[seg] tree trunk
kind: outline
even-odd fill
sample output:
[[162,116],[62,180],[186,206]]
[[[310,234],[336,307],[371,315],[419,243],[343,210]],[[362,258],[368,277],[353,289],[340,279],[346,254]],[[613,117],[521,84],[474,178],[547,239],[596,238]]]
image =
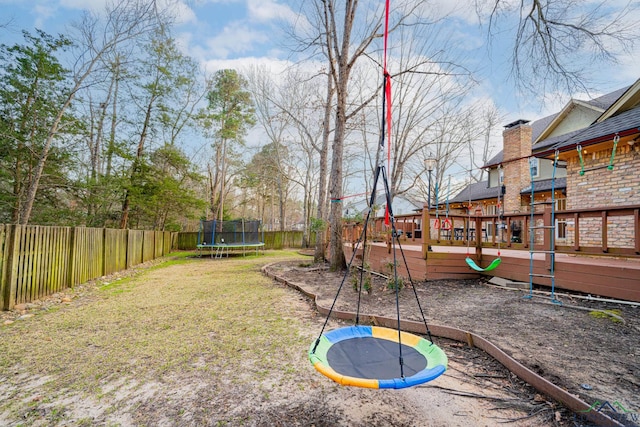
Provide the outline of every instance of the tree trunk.
[[[333,97],[334,91],[331,73],[327,73],[327,90],[323,124],[323,128],[322,145],[320,153],[319,167],[318,192],[317,219],[325,221],[327,217],[326,212],[327,172],[329,144],[329,140]],[[324,262],[325,258],[325,245],[326,241],[325,234],[325,228],[316,232],[316,240],[314,258],[315,263]]]
[[112,165],[112,160],[115,149],[115,139],[117,123],[117,115],[118,93],[120,77],[120,59],[119,55],[116,55],[115,62],[115,66],[113,78],[114,80],[114,88],[112,109],[111,126],[109,141],[106,155],[107,157],[106,162],[107,162],[105,175],[108,179],[111,175]]
[[[152,97],[149,102],[145,115],[145,119],[139,141],[136,154],[133,165],[130,180],[130,184],[136,183],[136,177],[140,170],[144,150],[144,146],[148,132],[154,103],[156,98]],[[130,209],[130,193],[128,189],[125,192],[125,196],[123,204],[120,226],[121,229],[127,229]]]
[[40,180],[42,176],[49,152],[53,140],[57,133],[61,121],[64,114],[74,98],[75,92],[71,92],[58,112],[56,117],[48,133],[47,138],[41,152],[32,177],[31,177],[26,196],[25,202],[22,206],[19,217],[19,223],[22,225],[27,225],[30,219],[37,191],[39,187]]
[[330,183],[330,196],[331,200],[330,213],[330,270],[337,271],[342,269],[346,266],[342,243],[342,201],[343,169],[343,146],[345,131],[344,115],[346,103],[346,94],[341,96],[340,90],[338,93],[338,102],[336,106],[336,123],[333,147],[333,152]]

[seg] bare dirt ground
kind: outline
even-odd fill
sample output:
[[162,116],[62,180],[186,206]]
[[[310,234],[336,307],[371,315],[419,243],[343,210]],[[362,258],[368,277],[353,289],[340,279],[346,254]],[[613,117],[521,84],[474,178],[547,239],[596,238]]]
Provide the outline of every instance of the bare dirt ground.
[[[637,416],[640,410],[640,307],[584,300],[579,295],[561,296],[562,306],[551,304],[548,296],[523,299],[529,291],[511,291],[490,285],[484,280],[448,280],[415,283],[418,296],[429,324],[447,325],[476,333],[490,340],[514,358],[540,375],[590,404],[598,402],[617,402],[630,413],[625,419],[626,425],[638,425]],[[331,273],[326,266],[294,264],[290,263],[269,267],[272,272],[319,296],[319,303],[327,307],[331,305],[345,273]],[[386,280],[375,276],[371,293],[363,293],[360,305],[360,312],[395,317],[395,292],[389,289]],[[400,293],[400,310],[402,319],[421,320],[413,291],[406,287]],[[348,277],[336,302],[336,309],[355,311],[357,303],[354,282]],[[575,415],[563,413],[562,418],[567,422],[574,422]],[[619,317],[613,317],[594,310],[607,310]],[[465,369],[466,373],[473,372],[478,366]],[[451,347],[444,343],[445,351],[451,352]]]
[[[182,259],[159,265],[157,261],[0,314],[0,425],[5,426],[394,426],[577,426],[574,415],[529,387],[480,350],[447,340],[435,340],[449,356],[449,369],[443,376],[425,385],[403,390],[384,391],[339,386],[315,371],[307,359],[308,346],[318,337],[324,320],[307,297],[260,274],[260,268],[265,264],[332,301],[341,276],[327,271],[323,266],[307,266],[309,259],[282,252],[267,252],[265,256],[217,260],[208,258]],[[580,311],[521,301],[519,294],[469,282],[433,282],[415,284],[430,323],[443,323],[474,331],[491,339],[514,356],[585,399],[617,401],[638,411],[638,310],[620,306],[621,324]],[[376,281],[372,293],[364,296],[362,311],[388,313],[396,300],[383,282]],[[400,293],[403,317],[416,319],[411,303],[414,294],[407,287]],[[355,291],[347,284],[341,308],[353,307]],[[580,388],[581,383],[590,384],[591,390]],[[332,320],[329,329],[342,325]]]

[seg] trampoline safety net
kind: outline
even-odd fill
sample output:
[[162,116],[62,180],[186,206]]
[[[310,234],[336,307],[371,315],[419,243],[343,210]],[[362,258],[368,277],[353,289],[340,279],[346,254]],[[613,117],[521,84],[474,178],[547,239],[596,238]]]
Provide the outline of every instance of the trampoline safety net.
[[264,243],[261,237],[260,229],[261,221],[257,220],[253,220],[247,221],[243,220],[229,221],[210,220],[206,221],[201,221],[198,236],[198,245],[248,245]]

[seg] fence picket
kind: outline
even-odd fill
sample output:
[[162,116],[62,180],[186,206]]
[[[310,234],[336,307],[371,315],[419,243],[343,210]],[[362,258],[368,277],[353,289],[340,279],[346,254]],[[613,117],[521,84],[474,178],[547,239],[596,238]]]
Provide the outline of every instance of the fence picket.
[[[195,249],[197,242],[197,233],[179,233],[133,230],[100,229],[81,227],[60,227],[5,225],[0,224],[0,309],[12,309],[15,304],[29,302],[63,290],[68,287],[105,275],[121,271],[146,261],[169,254],[173,248],[186,249]],[[302,240],[302,232],[265,232],[265,248],[300,247]]]

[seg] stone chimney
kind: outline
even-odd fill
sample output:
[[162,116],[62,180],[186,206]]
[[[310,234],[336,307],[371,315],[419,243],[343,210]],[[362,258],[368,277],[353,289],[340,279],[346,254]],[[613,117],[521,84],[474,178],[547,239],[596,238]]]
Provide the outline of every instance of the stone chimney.
[[504,199],[504,213],[526,212],[529,208],[523,208],[520,191],[530,185],[530,176],[528,158],[531,154],[532,148],[532,130],[528,120],[524,120],[520,119],[505,126],[503,133],[503,167],[505,192]]

